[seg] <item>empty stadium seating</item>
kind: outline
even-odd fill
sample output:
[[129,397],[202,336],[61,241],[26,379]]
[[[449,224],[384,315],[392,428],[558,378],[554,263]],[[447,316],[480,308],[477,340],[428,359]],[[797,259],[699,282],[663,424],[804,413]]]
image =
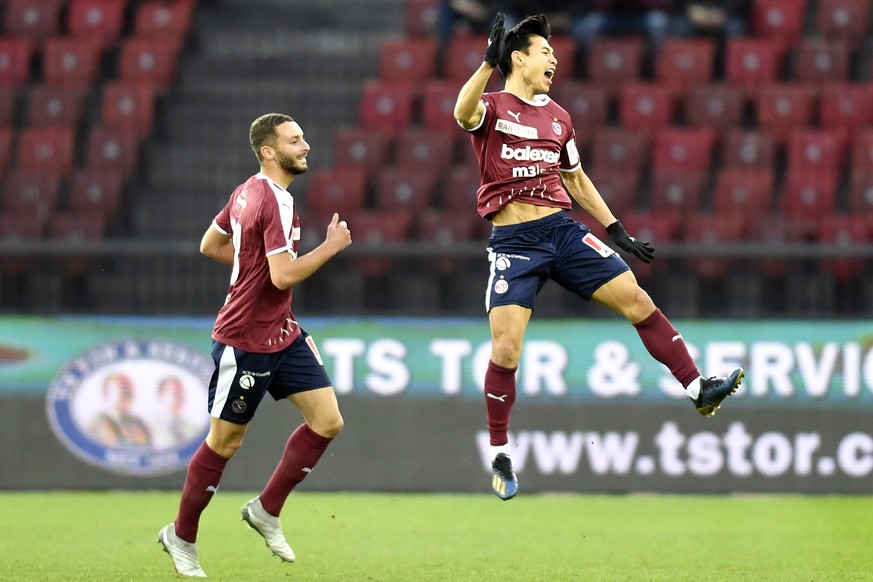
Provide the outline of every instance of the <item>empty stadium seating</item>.
[[656,58],[655,67],[655,77],[657,81],[678,90],[686,90],[711,83],[714,70],[715,40],[711,38],[668,38],[662,44]]
[[382,44],[379,59],[379,81],[389,85],[405,85],[416,86],[434,77],[436,73],[439,46],[435,39],[427,38],[400,38],[386,41]]

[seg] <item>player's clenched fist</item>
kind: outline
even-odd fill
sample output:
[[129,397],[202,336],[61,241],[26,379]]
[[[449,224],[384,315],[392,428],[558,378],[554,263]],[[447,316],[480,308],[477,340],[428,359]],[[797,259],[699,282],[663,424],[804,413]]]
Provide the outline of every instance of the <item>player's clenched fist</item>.
[[337,253],[350,246],[352,241],[350,232],[346,220],[339,220],[339,214],[334,212],[331,222],[327,228],[326,241]]

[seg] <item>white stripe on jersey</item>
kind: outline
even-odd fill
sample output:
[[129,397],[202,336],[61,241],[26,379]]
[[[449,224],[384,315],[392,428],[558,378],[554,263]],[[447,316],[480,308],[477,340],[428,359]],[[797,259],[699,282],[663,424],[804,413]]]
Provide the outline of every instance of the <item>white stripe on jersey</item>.
[[220,359],[218,375],[213,403],[211,410],[209,412],[212,417],[219,418],[228,398],[232,383],[237,371],[237,363],[235,359],[234,347],[225,345]]
[[496,254],[490,247],[486,249],[488,252],[488,259],[490,264],[488,281],[485,294],[485,308],[487,314],[490,310],[490,298],[492,286],[496,275],[496,269],[495,265],[496,261]]

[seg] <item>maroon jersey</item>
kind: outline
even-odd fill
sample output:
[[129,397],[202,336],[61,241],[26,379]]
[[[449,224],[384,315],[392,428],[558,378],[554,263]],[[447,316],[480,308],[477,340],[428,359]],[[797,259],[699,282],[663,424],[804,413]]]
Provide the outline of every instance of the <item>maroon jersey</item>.
[[260,172],[249,179],[232,193],[228,203],[214,219],[213,226],[224,234],[231,236],[235,252],[230,284],[225,303],[217,315],[212,337],[217,341],[248,352],[275,353],[290,345],[302,333],[291,310],[292,289],[280,290],[272,284],[267,257],[279,253],[290,253],[289,260],[296,259],[300,233],[299,220],[291,193]]
[[479,125],[469,130],[473,147],[479,161],[481,184],[477,193],[479,214],[487,219],[512,201],[566,209],[572,208],[572,201],[563,186],[559,171],[573,171],[581,165],[575,142],[575,135],[569,114],[546,95],[539,95],[531,102],[504,91],[484,94],[481,101],[485,104],[485,112]]

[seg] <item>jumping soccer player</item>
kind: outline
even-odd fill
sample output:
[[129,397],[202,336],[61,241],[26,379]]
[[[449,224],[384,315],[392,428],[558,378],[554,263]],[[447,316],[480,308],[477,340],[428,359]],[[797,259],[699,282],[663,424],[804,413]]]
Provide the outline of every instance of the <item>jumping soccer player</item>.
[[347,223],[334,214],[323,243],[307,254],[298,257],[300,227],[294,199],[287,190],[296,175],[306,172],[309,148],[300,126],[288,115],[272,113],[257,118],[250,127],[250,142],[260,165],[260,172],[236,188],[201,240],[200,251],[209,258],[233,268],[225,304],[219,311],[212,334],[215,369],[209,387],[208,406],[210,429],[203,444],[190,460],[176,520],[160,530],[158,540],[172,559],[177,572],[184,576],[206,577],[199,563],[196,544],[200,516],[217,490],[227,462],[237,451],[259,404],[267,392],[276,400],[287,398],[301,411],[304,421],[289,437],[277,468],[260,495],[242,506],[242,518],[263,537],[269,549],[287,563],[296,558],[282,531],[279,515],[290,492],[308,475],[344,424],[335,394],[312,337],[301,328],[291,310],[292,287],[312,275],[329,260],[352,243]]
[[[744,372],[738,367],[726,377],[703,378],[688,352],[683,338],[639,285],[626,262],[592,233],[589,227],[573,220],[564,212],[572,207],[571,197],[605,228],[615,245],[647,263],[654,259],[654,247],[631,236],[614,216],[581,166],[570,115],[547,96],[559,61],[549,44],[550,26],[544,15],[528,16],[508,31],[504,29],[502,13],[497,14],[482,64],[461,89],[453,112],[457,122],[469,133],[479,163],[481,182],[477,195],[479,215],[494,225],[488,248],[490,267],[485,307],[489,317],[492,342],[491,358],[485,377],[485,399],[492,457],[492,489],[504,501],[517,495],[518,482],[513,470],[507,435],[511,410],[516,397],[516,373],[524,335],[539,291],[549,278],[586,300],[593,300],[624,316],[633,324],[650,355],[665,365],[682,385],[701,415],[712,416],[725,398],[737,389]],[[503,92],[483,93],[495,67],[506,78]]]

